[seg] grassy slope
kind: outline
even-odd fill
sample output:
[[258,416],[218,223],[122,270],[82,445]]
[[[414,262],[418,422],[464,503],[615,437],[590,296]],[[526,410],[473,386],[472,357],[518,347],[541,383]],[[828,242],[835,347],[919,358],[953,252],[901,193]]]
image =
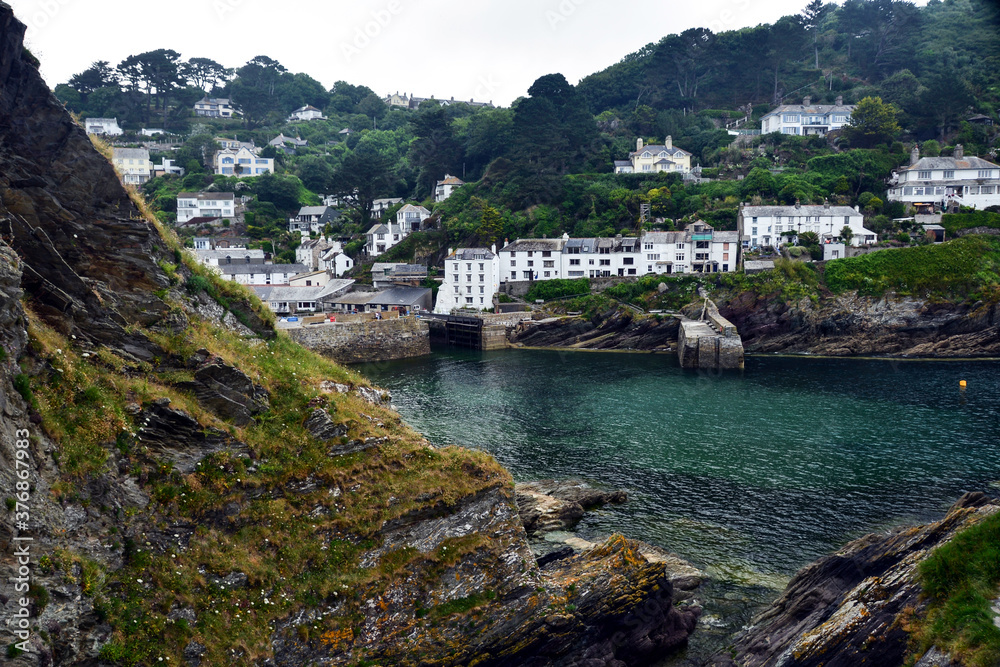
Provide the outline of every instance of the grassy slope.
[[1000,630],[993,622],[992,601],[997,597],[1000,584],[1000,514],[994,514],[982,522],[959,534],[950,542],[939,548],[919,567],[919,579],[929,599],[927,614],[918,622],[914,636],[920,654],[934,645],[958,658],[968,667],[992,667],[1000,663]]
[[[182,369],[163,370],[125,360],[107,349],[87,354],[31,313],[28,302],[31,350],[24,360],[23,392],[35,402],[61,473],[51,490],[57,502],[89,502],[78,490],[123,460],[153,501],[141,514],[109,517],[115,527],[101,538],[122,554],[126,567],[115,571],[78,553],[59,551],[42,566],[46,571],[79,581],[99,613],[115,630],[101,657],[119,664],[182,664],[182,649],[192,640],[206,646],[203,664],[251,664],[270,654],[271,623],[319,600],[347,596],[348,614],[299,628],[299,637],[349,643],[362,601],[385,587],[398,570],[418,561],[428,566],[456,559],[478,547],[476,539],[449,540],[433,554],[403,553],[383,559],[383,567],[360,568],[357,557],[378,542],[376,532],[383,523],[434,501],[448,505],[480,490],[511,482],[508,473],[486,454],[453,448],[431,449],[391,411],[370,405],[354,394],[330,395],[319,389],[325,379],[362,387],[366,380],[291,342],[286,336],[247,340],[195,315],[184,332],[171,336],[130,326],[161,345],[165,359],[185,359],[202,347],[240,369],[271,393],[271,409],[245,428],[236,427],[202,408],[192,394],[177,385],[192,378]],[[253,458],[211,454],[193,474],[183,475],[148,454],[142,428],[127,406],[166,397],[205,426],[220,429],[248,446]],[[379,449],[336,458],[304,428],[303,422],[314,406],[322,406],[350,428],[345,439],[389,437]],[[244,318],[260,312],[260,304],[241,287],[218,279],[181,257],[203,280],[193,281]],[[163,551],[145,548],[145,537],[175,524],[196,526],[188,547]],[[248,575],[248,587],[232,590],[213,584],[207,574],[225,575],[238,570]],[[178,287],[161,297],[179,313],[184,298],[176,266],[165,266]],[[194,608],[198,622],[172,621],[166,617],[174,606]],[[317,491],[295,494],[284,491],[291,482],[314,479]],[[242,506],[238,519],[219,519],[228,503]],[[177,239],[160,229],[167,247],[176,247]]]

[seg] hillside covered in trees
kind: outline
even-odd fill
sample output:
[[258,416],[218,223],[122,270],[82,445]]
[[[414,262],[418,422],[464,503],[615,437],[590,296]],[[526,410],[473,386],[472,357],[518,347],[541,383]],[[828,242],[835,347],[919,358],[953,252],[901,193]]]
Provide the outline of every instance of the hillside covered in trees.
[[[698,217],[721,229],[734,228],[738,202],[830,202],[860,206],[874,231],[896,233],[891,220],[904,214],[903,207],[886,203],[886,179],[907,160],[911,144],[920,144],[924,155],[947,154],[956,143],[963,143],[966,154],[996,159],[997,125],[969,123],[976,113],[996,121],[1000,95],[1000,10],[989,0],[931,0],[924,8],[899,0],[848,0],[841,6],[814,0],[799,13],[770,24],[719,33],[699,28],[665,37],[572,86],[561,74],[544,74],[509,109],[424,101],[416,110],[391,107],[371,89],[339,80],[329,90],[307,74],[290,72],[270,57],[259,56],[235,70],[204,58],[182,59],[179,53],[165,49],[132,56],[115,66],[100,61],[56,88],[56,95],[81,116],[119,117],[127,131],[149,126],[162,128],[177,149],[162,152],[187,169],[187,176],[155,178],[145,189],[164,222],[172,218],[171,202],[180,190],[214,189],[256,195],[249,235],[277,242],[288,250],[297,242],[284,231],[288,216],[301,204],[319,203],[318,194],[343,195],[351,204],[332,231],[343,236],[361,233],[373,222],[373,199],[393,196],[432,204],[433,185],[449,173],[469,183],[434,211],[451,244],[482,243],[522,236],[634,234],[644,225],[670,229]],[[733,137],[725,124],[748,117],[742,128],[759,127],[759,118],[778,103],[797,103],[808,94],[816,103],[860,103],[884,122],[871,132],[861,126],[828,138],[774,135]],[[292,152],[266,147],[263,155],[277,159],[276,175],[239,180],[215,175],[209,163],[218,135],[265,145],[279,133],[309,141]],[[613,160],[626,158],[639,137],[658,144],[668,135],[702,168],[700,180],[681,180],[677,174],[613,174]],[[243,114],[234,120],[193,117],[192,104],[205,95],[230,98]],[[327,120],[287,122],[289,113],[307,104],[322,110]],[[640,209],[649,204],[650,220],[640,223]],[[127,134],[124,140],[139,143],[143,138]]]

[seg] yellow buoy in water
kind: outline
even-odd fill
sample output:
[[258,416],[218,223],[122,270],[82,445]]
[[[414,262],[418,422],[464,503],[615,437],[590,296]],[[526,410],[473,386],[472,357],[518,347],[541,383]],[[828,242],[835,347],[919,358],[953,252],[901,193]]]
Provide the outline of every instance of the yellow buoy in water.
[[967,387],[967,382],[964,380],[960,380],[960,387],[964,389],[965,388]]

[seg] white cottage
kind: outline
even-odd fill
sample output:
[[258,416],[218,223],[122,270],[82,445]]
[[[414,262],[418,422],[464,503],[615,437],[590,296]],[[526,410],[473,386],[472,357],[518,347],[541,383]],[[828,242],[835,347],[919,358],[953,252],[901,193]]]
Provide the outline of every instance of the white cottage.
[[489,248],[466,248],[450,252],[444,263],[444,279],[438,292],[437,301],[434,308],[435,313],[447,314],[458,308],[470,308],[479,310],[492,307],[494,294],[499,291],[500,279],[500,259],[496,252],[496,245]]

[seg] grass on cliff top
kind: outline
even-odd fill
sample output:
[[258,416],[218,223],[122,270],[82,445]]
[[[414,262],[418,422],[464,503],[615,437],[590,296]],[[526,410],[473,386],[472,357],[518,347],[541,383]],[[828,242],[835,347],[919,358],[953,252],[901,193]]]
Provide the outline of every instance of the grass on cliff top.
[[941,244],[911,248],[884,250],[857,257],[838,260],[827,264],[825,272],[826,285],[835,293],[855,290],[864,295],[878,296],[890,291],[902,295],[928,297],[962,301],[990,298],[995,294],[1000,283],[1000,237],[988,236],[968,236]]
[[1000,629],[995,624],[991,606],[1000,593],[1000,513],[995,513],[976,525],[958,534],[949,542],[939,548],[920,565],[918,577],[929,602],[926,615],[914,636],[921,654],[934,645],[960,659],[962,664],[971,667],[994,667],[1000,663]]
[[[107,539],[127,563],[121,570],[102,570],[89,578],[86,594],[94,598],[95,609],[113,628],[112,640],[101,650],[103,659],[122,665],[183,664],[183,649],[193,640],[205,646],[204,664],[253,665],[270,656],[273,624],[310,606],[336,607],[337,611],[297,625],[297,639],[349,646],[365,600],[376,598],[401,569],[435,571],[462,554],[484,548],[480,541],[455,539],[429,555],[413,551],[389,554],[378,567],[361,567],[360,554],[378,546],[383,523],[434,503],[447,506],[482,489],[509,483],[509,475],[487,454],[454,448],[432,449],[394,413],[351,394],[326,394],[320,387],[324,380],[364,387],[365,379],[298,345],[282,334],[270,340],[248,340],[194,316],[187,330],[173,336],[132,327],[133,333],[146,335],[163,348],[163,358],[152,365],[132,362],[107,349],[83,353],[73,342],[28,311],[31,353],[22,362],[63,478],[51,487],[57,502],[90,505],[115,527]],[[211,455],[191,474],[181,474],[147,448],[142,422],[128,410],[128,403],[145,403],[165,396],[172,406],[247,445],[252,455],[247,459],[225,452]],[[174,384],[191,378],[168,360],[184,360],[201,347],[239,368],[269,391],[271,409],[243,428],[206,411],[191,392]],[[89,503],[89,484],[123,463],[151,499],[149,508],[120,513]],[[387,438],[378,449],[331,458],[330,445],[313,439],[302,423],[315,407],[324,407],[349,430],[344,439]],[[234,588],[213,583],[233,571],[247,575],[247,585]],[[195,530],[186,548],[171,538],[178,524]],[[169,620],[170,611],[193,608],[197,621]],[[51,567],[65,578],[73,573],[58,563],[81,558],[70,553]],[[165,538],[176,545],[162,550]]]

